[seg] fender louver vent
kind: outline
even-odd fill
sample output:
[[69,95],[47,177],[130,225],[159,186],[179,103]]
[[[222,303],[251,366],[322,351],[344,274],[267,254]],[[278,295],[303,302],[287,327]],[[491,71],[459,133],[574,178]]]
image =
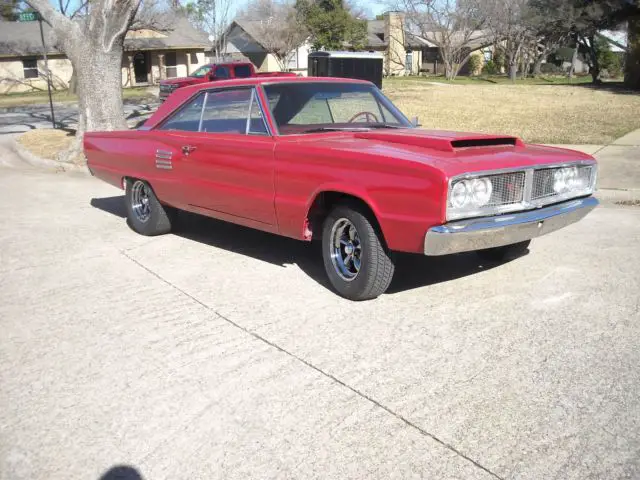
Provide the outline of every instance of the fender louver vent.
[[462,148],[481,147],[504,146],[515,146],[517,143],[517,139],[513,137],[507,137],[503,138],[485,138],[469,139],[455,140],[451,141],[451,144],[454,149]]

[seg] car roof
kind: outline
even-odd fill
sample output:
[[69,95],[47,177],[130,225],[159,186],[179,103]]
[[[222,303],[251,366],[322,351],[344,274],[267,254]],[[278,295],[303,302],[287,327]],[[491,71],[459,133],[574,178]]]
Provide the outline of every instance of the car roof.
[[373,85],[370,81],[349,78],[327,77],[301,77],[286,76],[280,77],[267,76],[263,77],[253,77],[238,79],[222,80],[197,84],[180,88],[170,95],[167,99],[147,121],[144,125],[152,127],[156,125],[184,103],[187,99],[196,95],[198,91],[214,88],[221,88],[239,86],[250,86],[261,85],[311,83],[339,83]]
[[364,80],[348,78],[330,77],[322,77],[284,76],[280,77],[276,76],[258,76],[238,79],[222,80],[197,84],[183,88],[194,90],[206,89],[214,87],[219,88],[223,87],[242,86],[248,86],[269,84],[302,83],[316,83],[320,82],[337,83],[343,83],[370,84],[371,82]]

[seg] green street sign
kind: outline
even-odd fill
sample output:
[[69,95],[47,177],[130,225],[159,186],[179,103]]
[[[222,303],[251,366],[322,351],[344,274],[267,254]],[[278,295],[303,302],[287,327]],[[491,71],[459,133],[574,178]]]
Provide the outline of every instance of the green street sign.
[[18,21],[20,22],[24,22],[37,21],[38,19],[38,13],[36,12],[20,12],[18,16]]

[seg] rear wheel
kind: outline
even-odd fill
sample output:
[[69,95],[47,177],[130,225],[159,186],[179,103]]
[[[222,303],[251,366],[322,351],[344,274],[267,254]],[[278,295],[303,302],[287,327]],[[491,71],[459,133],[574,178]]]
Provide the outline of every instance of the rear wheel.
[[323,227],[322,244],[324,266],[331,284],[338,294],[350,300],[366,300],[376,298],[387,290],[393,277],[394,264],[382,240],[382,236],[375,227],[366,210],[355,203],[336,206],[325,220]]
[[525,254],[532,240],[527,240],[514,244],[475,251],[482,259],[490,261],[499,262],[519,257]]
[[171,231],[171,220],[167,210],[158,200],[150,185],[145,181],[133,179],[127,179],[125,198],[129,226],[138,233],[143,235],[150,236],[158,235],[167,233]]

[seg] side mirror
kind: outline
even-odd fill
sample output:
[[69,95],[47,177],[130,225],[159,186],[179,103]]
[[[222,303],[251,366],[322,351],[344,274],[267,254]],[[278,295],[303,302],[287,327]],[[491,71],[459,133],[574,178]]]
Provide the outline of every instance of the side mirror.
[[419,119],[416,115],[411,121],[412,125],[417,128],[421,126],[420,122],[419,124]]
[[214,72],[210,72],[212,73],[209,73],[208,77],[210,81],[214,81],[216,78],[216,76]]

